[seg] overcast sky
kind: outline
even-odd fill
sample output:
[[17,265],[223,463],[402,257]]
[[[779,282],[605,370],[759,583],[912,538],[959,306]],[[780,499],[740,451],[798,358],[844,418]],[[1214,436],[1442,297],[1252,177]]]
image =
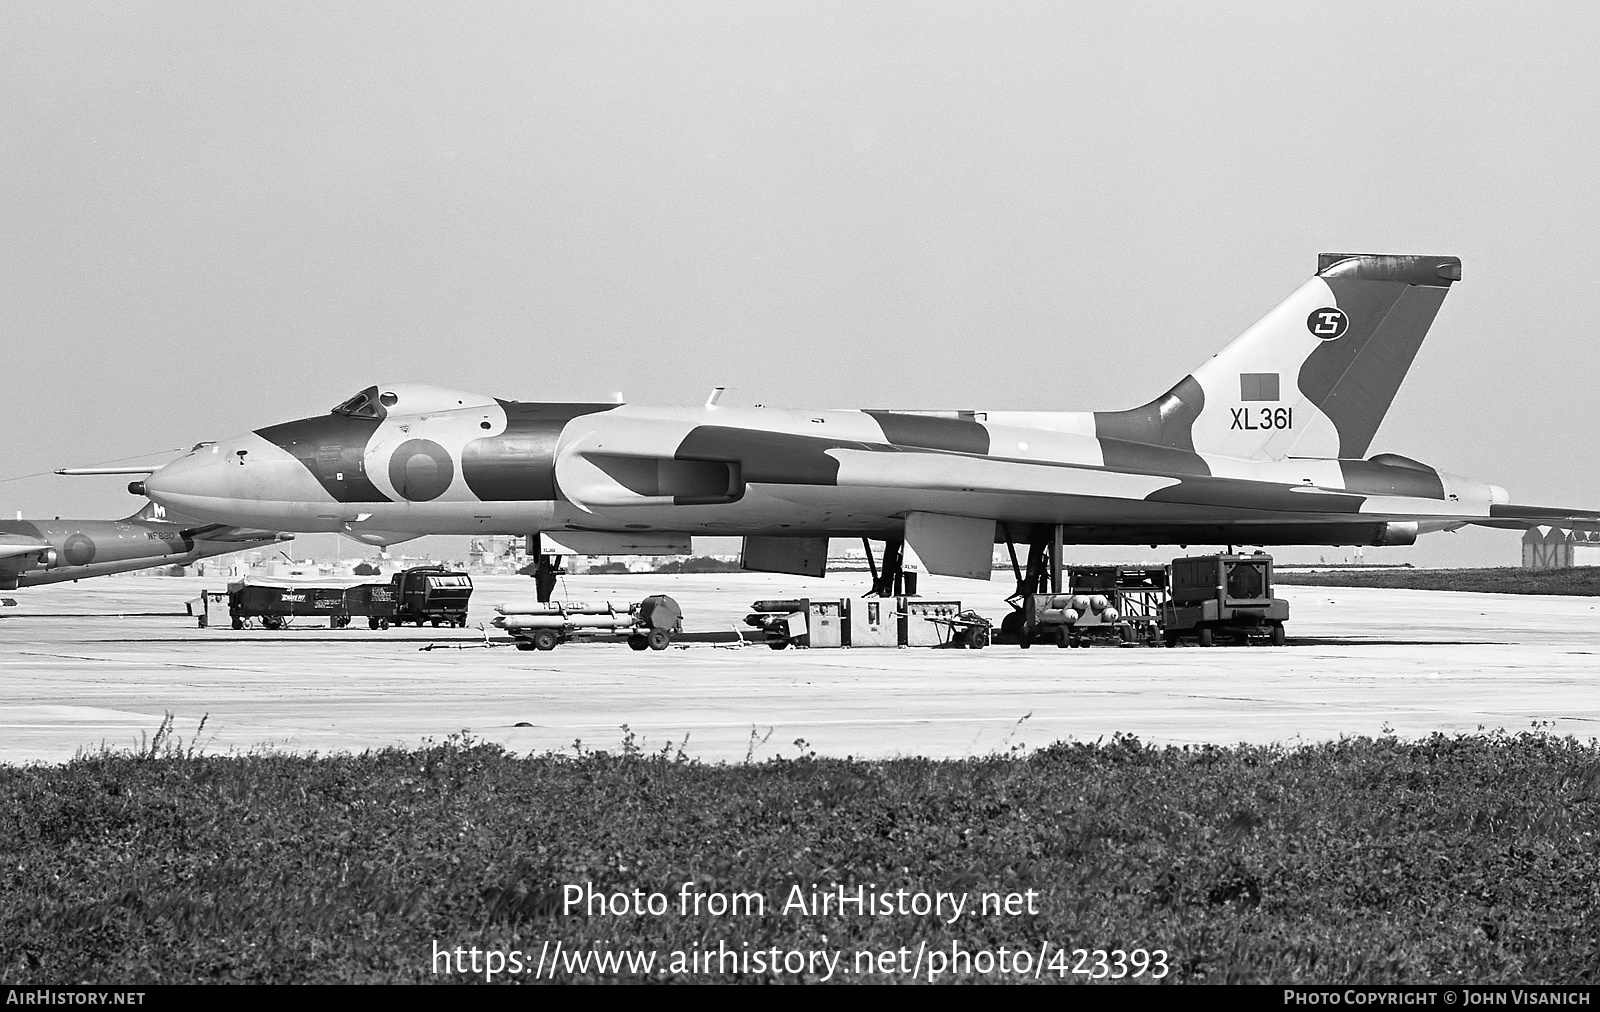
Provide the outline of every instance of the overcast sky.
[[[512,398],[698,402],[719,383],[759,403],[828,406],[1121,409],[1162,392],[1310,276],[1319,251],[1459,254],[1465,266],[1373,446],[1508,486],[1517,501],[1600,509],[1593,399],[1600,363],[1593,332],[1600,79],[1592,63],[1600,10],[1591,4],[756,4],[4,3],[0,7],[0,338],[6,357],[4,478],[158,451],[319,412],[374,381],[424,381]],[[3,514],[119,517],[138,505],[116,478],[0,481]],[[1515,564],[1517,534],[1437,535],[1405,558]]]

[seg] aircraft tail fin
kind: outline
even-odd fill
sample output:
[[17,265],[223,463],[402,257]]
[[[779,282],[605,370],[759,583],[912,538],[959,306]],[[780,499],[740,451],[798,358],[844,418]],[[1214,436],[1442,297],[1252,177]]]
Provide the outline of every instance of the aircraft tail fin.
[[170,522],[165,508],[152,500],[146,502],[142,508],[125,518],[122,522],[134,523],[139,522]]
[[143,507],[130,516],[123,518],[122,522],[131,523],[171,524],[175,526],[190,526],[202,522],[193,518],[178,514],[151,499],[145,503]]
[[1245,459],[1281,459],[1289,456],[1357,458],[1364,456],[1452,283],[1462,277],[1459,257],[1322,253],[1315,276],[1161,398],[1129,411],[1095,413],[1096,431],[1100,438]]

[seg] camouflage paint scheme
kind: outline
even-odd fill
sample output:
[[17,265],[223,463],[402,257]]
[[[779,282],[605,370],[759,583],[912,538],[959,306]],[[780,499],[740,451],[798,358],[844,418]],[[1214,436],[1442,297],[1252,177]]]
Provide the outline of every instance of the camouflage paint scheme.
[[378,545],[424,534],[524,534],[566,531],[803,537],[902,538],[916,515],[942,519],[934,528],[992,545],[997,538],[1035,541],[1060,524],[1067,543],[1384,545],[1411,543],[1418,534],[1470,524],[1600,526],[1597,513],[1512,506],[1504,489],[1388,453],[1366,458],[1370,443],[1451,285],[1462,276],[1456,257],[1325,254],[1312,278],[1229,345],[1153,402],[1119,412],[790,410],[746,407],[520,402],[414,384],[372,386],[327,415],[293,421],[201,447],[154,473],[143,486],[157,503],[222,523],[307,532],[336,530]]
[[213,524],[184,524],[161,518],[161,509],[153,504],[124,520],[24,520],[0,521],[0,589],[6,590],[69,581],[159,566],[187,565],[201,559],[273,544],[292,536],[269,531],[250,531]]

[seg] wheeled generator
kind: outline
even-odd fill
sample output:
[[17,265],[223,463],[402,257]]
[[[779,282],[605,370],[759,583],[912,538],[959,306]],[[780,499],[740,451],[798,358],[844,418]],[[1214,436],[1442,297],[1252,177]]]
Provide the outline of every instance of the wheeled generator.
[[441,566],[422,566],[395,573],[391,582],[395,598],[392,622],[396,624],[411,622],[420,627],[428,622],[435,627],[442,625],[465,627],[467,620],[468,606],[473,587],[470,576],[466,573],[450,571]]
[[1162,626],[1166,646],[1175,646],[1183,639],[1193,639],[1203,648],[1228,639],[1242,645],[1258,639],[1282,646],[1286,640],[1284,625],[1290,615],[1287,601],[1271,596],[1273,557],[1260,552],[1248,555],[1224,554],[1174,559],[1170,567],[1170,598],[1163,607]]

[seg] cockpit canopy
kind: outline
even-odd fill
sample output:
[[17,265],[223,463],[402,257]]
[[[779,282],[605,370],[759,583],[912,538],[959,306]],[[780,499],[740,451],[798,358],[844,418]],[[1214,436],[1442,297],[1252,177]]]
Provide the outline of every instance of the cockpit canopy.
[[348,417],[380,420],[386,417],[390,410],[396,410],[405,414],[414,414],[491,406],[497,402],[491,397],[422,384],[386,384],[368,387],[333,409],[332,413]]
[[332,409],[332,413],[352,417],[380,419],[386,416],[386,406],[396,402],[397,398],[393,393],[380,393],[377,387],[373,385]]

